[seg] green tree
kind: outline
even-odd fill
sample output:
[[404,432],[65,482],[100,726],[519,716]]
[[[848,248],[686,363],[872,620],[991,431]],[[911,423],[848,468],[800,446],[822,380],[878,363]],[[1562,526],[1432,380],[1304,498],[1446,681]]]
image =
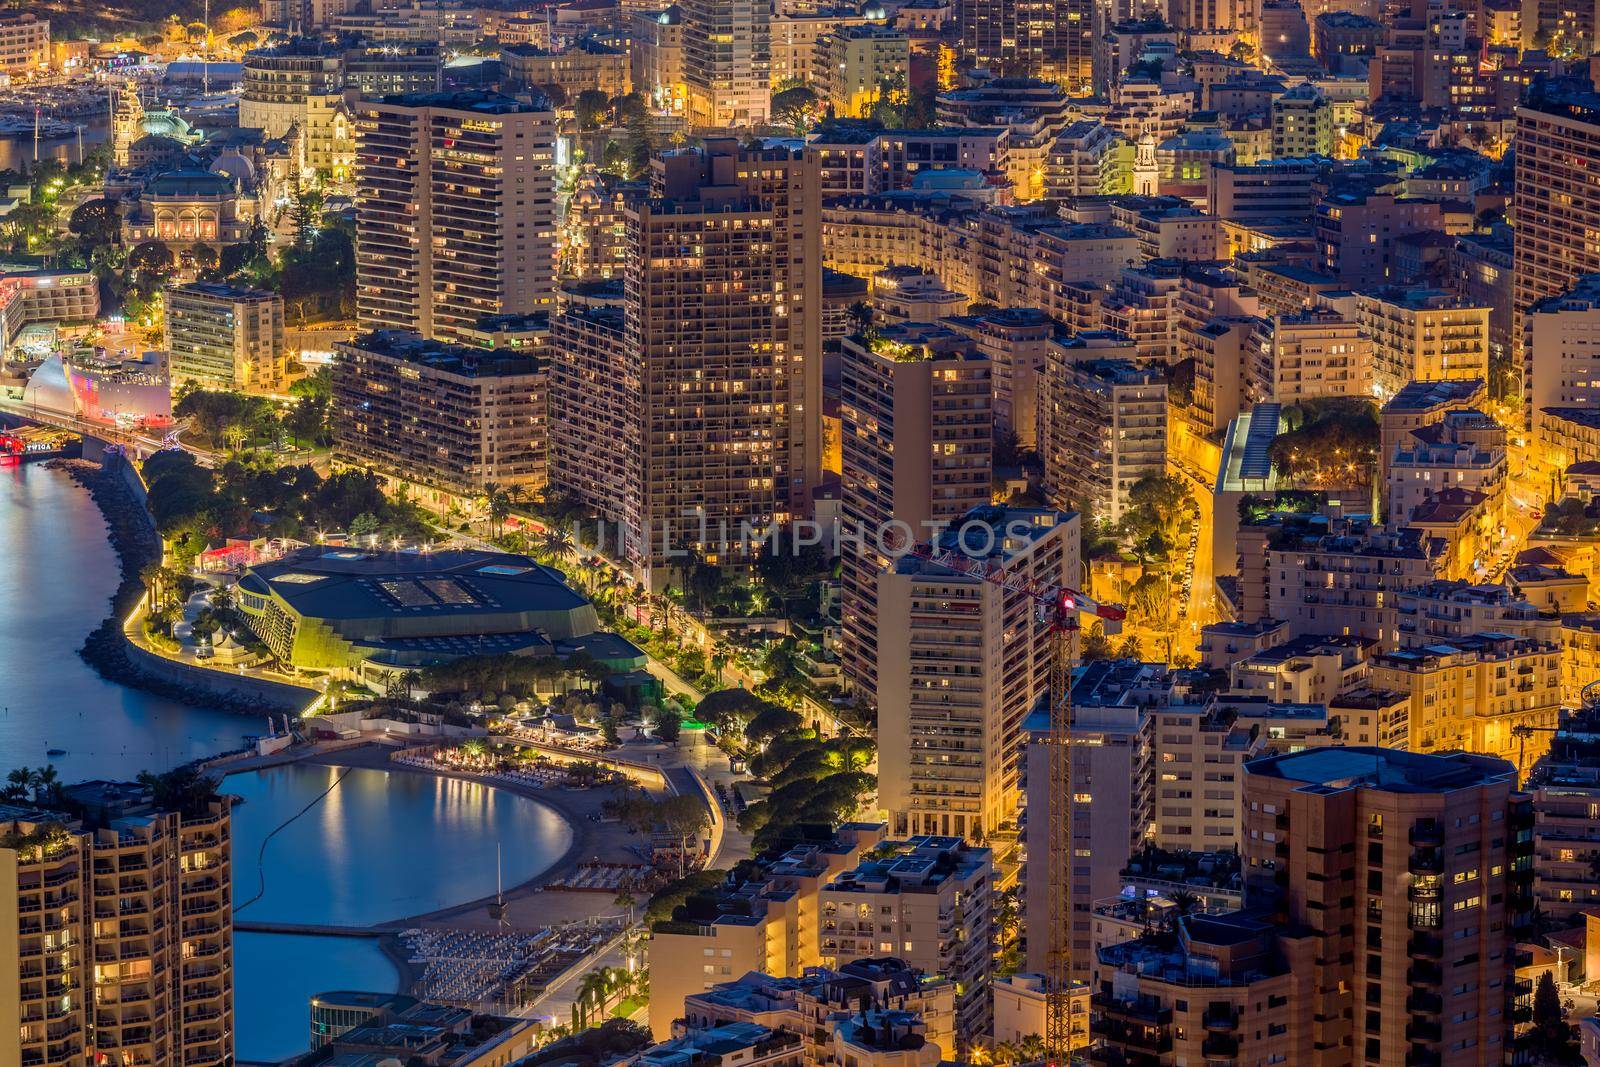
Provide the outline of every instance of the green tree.
[[676,742],[679,738],[682,720],[682,714],[670,707],[655,707],[651,713],[651,720],[654,727],[655,736],[664,742],[671,744]]
[[796,138],[804,138],[817,120],[820,110],[819,97],[811,88],[797,87],[772,94],[769,113],[773,124],[789,129]]
[[1551,972],[1547,970],[1541,974],[1535,990],[1532,1008],[1531,1050],[1534,1063],[1566,1066],[1584,1063],[1573,1029],[1566,1021],[1560,995]]
[[683,876],[687,868],[687,858],[697,845],[699,837],[710,827],[710,814],[705,804],[697,797],[690,795],[683,795],[662,799],[657,805],[657,817],[675,841],[679,855],[679,877]]
[[90,246],[104,246],[118,243],[120,236],[120,217],[113,202],[102,197],[80,203],[69,216],[68,229]]
[[579,93],[574,103],[575,120],[580,129],[589,130],[598,129],[611,110],[611,99],[603,92],[593,89],[585,89]]
[[130,271],[150,276],[163,276],[172,270],[175,264],[174,256],[169,246],[157,239],[138,244],[128,253],[127,266]]
[[331,406],[327,398],[313,394],[298,396],[283,423],[297,447],[302,443],[314,446],[326,444],[330,438],[329,417]]
[[760,713],[778,706],[743,689],[728,689],[707,694],[697,705],[695,713],[697,720],[728,734],[742,734],[750,722]]
[[744,728],[745,737],[751,744],[764,745],[780,735],[798,730],[803,724],[803,720],[799,713],[787,708],[774,705],[766,708],[757,713]]

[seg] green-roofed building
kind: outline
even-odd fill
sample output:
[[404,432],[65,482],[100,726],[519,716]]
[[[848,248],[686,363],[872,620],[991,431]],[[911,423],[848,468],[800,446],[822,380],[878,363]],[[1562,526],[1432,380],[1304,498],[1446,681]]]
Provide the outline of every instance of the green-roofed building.
[[475,655],[587,656],[624,677],[645,667],[646,655],[622,636],[600,630],[594,605],[558,572],[525,556],[470,550],[388,552],[346,547],[312,546],[249,569],[237,584],[235,603],[254,633],[292,670],[326,671],[333,676],[382,685],[393,675]]

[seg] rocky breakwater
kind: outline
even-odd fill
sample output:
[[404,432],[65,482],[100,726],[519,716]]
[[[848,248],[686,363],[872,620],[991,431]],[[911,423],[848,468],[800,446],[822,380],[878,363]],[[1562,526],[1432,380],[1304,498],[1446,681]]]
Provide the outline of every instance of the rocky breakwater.
[[231,677],[185,664],[165,664],[158,657],[129,645],[122,625],[146,591],[140,575],[145,567],[162,559],[162,544],[150,513],[116,464],[128,462],[120,457],[108,456],[104,464],[81,460],[52,460],[45,467],[63,472],[88,491],[107,522],[109,540],[119,560],[120,581],[110,600],[109,614],[86,639],[78,654],[105,679],[188,704],[255,716],[300,709],[307,700],[290,686],[277,686],[283,694],[258,692]]

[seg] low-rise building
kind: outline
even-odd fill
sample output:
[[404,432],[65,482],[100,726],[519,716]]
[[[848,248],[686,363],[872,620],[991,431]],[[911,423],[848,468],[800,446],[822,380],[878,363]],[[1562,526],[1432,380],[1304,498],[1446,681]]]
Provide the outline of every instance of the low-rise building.
[[1422,648],[1482,633],[1495,632],[1553,642],[1560,641],[1559,613],[1539,605],[1503,585],[1439,580],[1396,592],[1398,648]]
[[1252,400],[1291,404],[1327,397],[1370,397],[1373,387],[1373,342],[1358,323],[1329,308],[1314,308],[1296,313],[1275,315],[1257,325],[1248,392]]
[[1241,585],[1252,580],[1257,569],[1266,592],[1264,616],[1286,621],[1289,637],[1321,633],[1361,635],[1389,648],[1399,644],[1397,594],[1440,577],[1445,566],[1447,545],[1410,528],[1393,531],[1353,526],[1339,532],[1304,531],[1292,526],[1276,531],[1260,554],[1241,555]]
[[1083,120],[1067,126],[1052,144],[1044,173],[1044,194],[1051,199],[1125,194],[1132,192],[1133,145],[1115,130],[1102,122]]
[[1219,163],[1210,169],[1207,211],[1218,218],[1251,221],[1306,217],[1311,211],[1320,170],[1317,161],[1297,159],[1275,159],[1256,163]]
[[1555,921],[1573,920],[1600,905],[1600,868],[1595,858],[1600,852],[1600,715],[1588,705],[1568,718],[1549,738],[1549,750],[1533,767],[1526,786],[1532,798],[1535,878],[1534,889],[1541,909]]
[[1322,197],[1314,206],[1313,218],[1319,270],[1338,278],[1348,287],[1386,285],[1393,277],[1395,240],[1409,233],[1444,230],[1444,216],[1437,201],[1398,197],[1390,193],[1339,190]]
[[1015,433],[1020,446],[1025,449],[1038,448],[1039,395],[1049,347],[1060,332],[1056,322],[1042,310],[1030,307],[1010,307],[980,315],[945,318],[943,324],[974,339],[980,351],[989,354],[993,370],[993,408],[995,433]]
[[1247,695],[1274,702],[1305,704],[1330,704],[1339,693],[1360,685],[1366,679],[1373,642],[1357,636],[1309,634],[1260,651],[1234,662],[1229,669],[1229,687],[1227,699]]
[[[1553,642],[1490,632],[1461,637],[1419,648],[1399,649],[1373,657],[1371,679],[1373,686],[1409,693],[1409,750],[1420,753],[1458,751],[1483,753],[1514,761],[1524,774],[1549,746],[1549,730],[1557,725],[1561,703],[1561,646]],[[1534,731],[1531,736],[1522,736],[1523,727]]]
[[871,280],[872,294],[870,304],[888,320],[915,323],[934,323],[944,318],[964,313],[969,303],[967,297],[946,287],[938,276],[917,267],[905,266],[889,266],[874,273]]
[[1493,498],[1497,512],[1503,504],[1507,474],[1505,429],[1491,417],[1471,409],[1446,412],[1440,422],[1411,431],[1388,459],[1386,488],[1389,522],[1404,525],[1422,503],[1447,489],[1468,489]]
[[1538,437],[1543,435],[1543,411],[1547,408],[1595,406],[1600,398],[1600,358],[1600,279],[1600,275],[1587,275],[1578,279],[1568,292],[1535,302],[1526,312],[1527,350],[1524,359],[1525,418]]
[[689,1067],[704,1063],[737,1064],[741,1067],[806,1067],[804,1041],[798,1033],[783,1029],[774,1029],[754,1023],[730,1023],[662,1041],[620,1061],[626,1067]]
[[1193,700],[1157,708],[1152,739],[1152,821],[1150,838],[1159,848],[1176,851],[1213,852],[1239,848],[1241,822],[1240,785],[1243,763],[1267,751],[1267,739],[1249,724],[1242,724],[1235,708],[1203,700]]
[[0,364],[4,364],[6,351],[14,344],[24,327],[34,323],[67,326],[85,326],[95,321],[100,307],[98,278],[86,271],[24,271],[0,271]]
[[1483,575],[1495,549],[1502,541],[1501,531],[1504,527],[1503,497],[1452,486],[1431,495],[1415,507],[1408,518],[1407,528],[1440,542],[1444,546],[1440,576],[1449,579],[1462,579]]
[[1490,308],[1460,296],[1438,290],[1385,287],[1357,294],[1357,319],[1373,340],[1374,386],[1379,397],[1390,398],[1409,382],[1488,377],[1488,337]]
[[1567,706],[1578,706],[1585,688],[1600,680],[1600,613],[1583,612],[1565,616],[1561,618],[1562,665],[1561,669],[1563,702]]
[[287,669],[317,671],[367,684],[380,691],[405,672],[473,655],[521,655],[559,658],[584,652],[619,675],[644,666],[643,654],[623,638],[601,631],[593,603],[566,583],[562,575],[523,556],[465,550],[425,553],[311,546],[248,569],[235,587],[237,608],[249,628]]
[[1328,719],[1341,741],[1345,745],[1401,749],[1408,749],[1410,737],[1409,714],[1411,699],[1408,693],[1361,685],[1336,695],[1328,704]]
[[504,1067],[530,1054],[536,1046],[539,1028],[533,1020],[485,1015],[463,1007],[426,1002],[407,996],[342,991],[317,995],[312,1000],[312,1052],[292,1061],[299,1067],[331,1067],[359,1060],[374,1062],[385,1058],[414,1059],[438,1067]]
[[50,22],[46,19],[29,12],[10,12],[0,18],[0,70],[9,75],[37,75],[47,70],[50,64]]
[[502,47],[500,57],[507,81],[519,88],[534,88],[546,92],[555,92],[573,100],[586,89],[604,93],[608,99],[626,95],[633,90],[629,52],[590,37],[582,37],[562,51],[551,51],[532,44],[515,44]]
[[924,973],[897,957],[865,957],[842,964],[837,970],[812,966],[798,977],[779,977],[755,971],[684,998],[681,1028],[686,1034],[732,1023],[751,1023],[793,1031],[806,1038],[809,1065],[844,1064],[833,1056],[833,1035],[839,1024],[866,1008],[870,1012],[897,1010],[916,1020],[916,1031],[947,1060],[957,1055],[955,1024],[956,985],[949,977]]
[[237,179],[225,173],[183,169],[155,176],[120,204],[123,243],[130,247],[158,240],[174,252],[192,252],[200,245],[214,250],[247,241],[257,213],[254,193],[240,189]]
[[[755,971],[781,978],[796,978],[822,964],[819,890],[850,869],[885,837],[883,825],[847,824],[828,840],[796,843],[778,855],[761,858],[753,868],[700,897],[692,897],[668,920],[654,924],[650,946],[650,1027],[660,1041],[672,1037],[674,1021],[685,1012],[687,999]],[[863,956],[888,955],[874,950]]]
[[1285,623],[1271,618],[1262,618],[1247,622],[1221,621],[1202,626],[1198,650],[1201,667],[1209,671],[1228,670],[1234,664],[1257,653],[1281,644],[1285,635]]
[[682,114],[686,103],[686,87],[684,79],[682,14],[679,7],[674,4],[659,10],[635,11],[631,14],[631,31],[629,47],[630,75],[635,90],[646,93],[653,105],[675,115]]
[[[1039,973],[1022,972],[996,978],[993,984],[993,1011],[992,1038],[998,1044],[1019,1045],[1031,1038],[1041,1037],[1047,1030],[1046,1016],[1049,984],[1046,976]],[[1087,1047],[1090,1041],[1089,1026],[1090,989],[1086,982],[1074,983],[1069,996],[1069,1047],[1074,1050]]]
[[1111,1056],[1157,1063],[1199,1063],[1237,1056],[1242,1043],[1248,1042],[1251,1062],[1289,1062],[1296,1044],[1290,1029],[1291,1003],[1309,982],[1309,974],[1299,973],[1275,937],[1272,923],[1241,913],[1222,916],[1191,915],[1178,920],[1171,937],[1148,935],[1101,949],[1096,955],[1094,991],[1091,1000],[1091,1032]]
[[1448,412],[1462,410],[1482,411],[1487,399],[1486,378],[1464,378],[1430,381],[1414,381],[1406,384],[1379,409],[1379,483],[1387,485],[1389,459],[1401,448],[1408,445],[1413,433],[1440,422]]
[[926,973],[942,975],[957,983],[957,1039],[967,1041],[986,1032],[990,1021],[989,988],[993,969],[992,882],[995,874],[991,852],[953,837],[918,836],[903,841],[881,842],[870,857],[830,880],[819,892],[820,932],[819,952],[824,966],[836,967],[856,959],[893,954]]
[[836,117],[867,118],[884,95],[886,86],[905,84],[909,76],[910,38],[904,30],[884,25],[863,25],[837,28],[817,41],[815,64],[819,93]]

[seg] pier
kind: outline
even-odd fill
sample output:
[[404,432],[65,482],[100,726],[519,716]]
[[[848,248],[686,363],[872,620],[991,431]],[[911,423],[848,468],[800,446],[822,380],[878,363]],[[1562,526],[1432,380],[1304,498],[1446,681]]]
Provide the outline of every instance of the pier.
[[235,921],[233,927],[236,932],[360,938],[377,938],[397,932],[392,928],[269,922]]

